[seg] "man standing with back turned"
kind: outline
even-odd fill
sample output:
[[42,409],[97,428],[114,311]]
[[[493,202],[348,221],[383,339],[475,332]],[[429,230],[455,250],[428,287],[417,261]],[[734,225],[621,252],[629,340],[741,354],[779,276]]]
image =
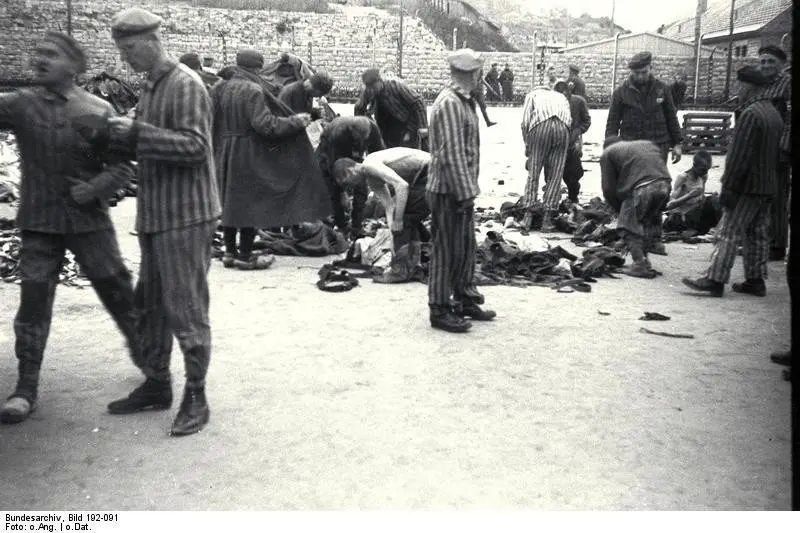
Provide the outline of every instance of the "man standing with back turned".
[[[451,83],[438,95],[431,110],[430,133],[431,158],[427,194],[431,214],[432,249],[429,270],[429,302],[431,327],[452,332],[467,332],[472,324],[463,318],[468,316],[474,320],[491,320],[497,315],[492,311],[480,309],[483,299],[473,281],[475,263],[476,241],[473,216],[475,198],[479,193],[478,181],[480,144],[476,103],[470,94],[480,81],[481,57],[471,49],[462,49],[452,53],[448,58],[451,74]],[[449,302],[453,295],[454,305]]]
[[173,402],[169,366],[174,334],[184,355],[186,382],[183,400],[171,430],[173,436],[188,435],[200,431],[210,419],[205,394],[205,379],[210,358],[211,338],[208,312],[209,300],[207,274],[210,263],[213,237],[220,211],[211,140],[211,100],[203,84],[194,73],[167,55],[162,46],[159,29],[162,18],[140,8],[129,8],[117,14],[112,21],[112,35],[123,59],[137,72],[146,73],[147,77],[138,106],[136,119],[112,118],[109,122],[112,137],[133,147],[138,164],[139,186],[136,227],[141,251],[141,263],[136,295],[141,314],[140,321],[146,381],[126,398],[110,403],[108,409],[111,414],[126,414],[148,409],[168,409]]

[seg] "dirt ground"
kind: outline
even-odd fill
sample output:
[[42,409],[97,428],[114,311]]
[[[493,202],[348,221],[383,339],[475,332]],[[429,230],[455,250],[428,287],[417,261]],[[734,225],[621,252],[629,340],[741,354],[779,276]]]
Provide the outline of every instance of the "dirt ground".
[[[173,410],[120,417],[105,414],[106,403],[128,393],[141,380],[124,351],[122,339],[91,289],[59,288],[42,378],[38,411],[24,424],[0,427],[0,501],[5,509],[230,510],[403,509],[664,510],[788,510],[790,506],[790,388],[767,354],[789,346],[790,310],[784,263],[771,263],[766,299],[728,293],[720,300],[689,294],[680,283],[681,276],[702,273],[712,246],[669,243],[669,257],[654,257],[654,265],[665,274],[656,280],[602,279],[587,293],[562,294],[546,288],[485,287],[487,305],[499,313],[495,323],[477,323],[466,336],[432,330],[427,323],[426,286],[417,283],[389,286],[366,282],[348,293],[322,293],[315,286],[317,267],[335,258],[279,258],[271,270],[259,272],[228,271],[215,261],[210,272],[214,349],[208,381],[211,422],[201,434],[177,440],[166,436],[181,394],[183,367],[178,349],[173,364],[176,398]],[[518,109],[490,109],[499,125],[483,132],[482,205],[494,205],[523,189],[525,179]],[[12,323],[18,300],[18,285],[1,284],[0,299],[0,395],[12,391],[16,372]],[[135,201],[129,198],[113,210],[124,254],[134,272],[138,269],[138,248],[132,230]],[[583,198],[600,194],[598,165],[587,164]],[[588,142],[600,142],[606,114],[595,110]],[[640,333],[640,328],[694,335],[694,339],[667,338]],[[639,322],[645,310],[672,316],[669,322]],[[719,167],[713,171],[708,190],[718,188]],[[689,157],[672,168],[675,174],[691,165]],[[570,251],[580,251],[566,239],[558,242]],[[742,277],[738,260],[732,279]]]

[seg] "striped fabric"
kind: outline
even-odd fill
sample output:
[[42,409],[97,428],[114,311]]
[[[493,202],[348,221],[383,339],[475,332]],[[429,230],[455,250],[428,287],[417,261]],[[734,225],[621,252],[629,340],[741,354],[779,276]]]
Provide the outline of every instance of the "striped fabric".
[[544,88],[537,88],[527,94],[524,101],[521,126],[523,139],[527,142],[528,134],[533,128],[551,118],[556,118],[569,127],[572,122],[572,116],[570,106],[566,97],[561,93]]
[[211,137],[211,101],[207,91],[197,76],[183,65],[179,65],[173,60],[169,60],[151,75],[143,88],[137,111],[136,125],[137,133],[138,189],[136,230],[141,233],[151,233],[184,227],[216,219],[221,213],[217,181],[215,175]]
[[479,151],[480,146],[479,125],[475,101],[465,92],[453,84],[439,93],[432,107],[429,134],[431,159],[427,192],[449,195],[459,201],[476,197],[480,192],[478,181],[480,156]]
[[428,292],[430,306],[449,307],[451,294],[456,302],[465,303],[473,302],[477,303],[480,296],[474,284],[475,256],[477,246],[474,225],[473,208],[466,209],[458,214],[456,200],[450,195],[438,194],[429,192],[426,197],[431,210],[431,227],[432,243],[429,267]]
[[777,76],[773,82],[764,88],[760,94],[761,97],[771,100],[778,110],[784,123],[784,128],[781,140],[781,149],[787,153],[791,152],[791,104],[792,98],[791,94],[792,78],[790,74],[786,72],[782,72]]
[[[421,97],[408,86],[403,80],[384,80],[384,89],[376,98],[376,103],[399,123],[408,125],[408,131],[415,131],[420,128],[426,128],[428,124],[426,108],[425,104]],[[355,115],[361,115],[366,113],[367,105],[363,92],[355,106]]]
[[709,280],[727,284],[736,258],[738,240],[741,236],[742,255],[745,279],[766,279],[769,242],[769,213],[770,199],[763,196],[741,195],[732,211],[726,207],[717,228],[717,238],[706,275]]
[[[17,216],[17,225],[22,230],[61,234],[91,232],[113,228],[104,202],[135,175],[131,164],[112,161],[112,155],[91,142],[93,127],[82,127],[78,122],[84,113],[99,116],[102,112],[113,113],[111,105],[81,89],[75,89],[64,96],[40,87],[25,89],[0,95],[0,127],[11,128],[15,133],[21,155],[22,178],[20,185],[20,204]],[[79,207],[71,198],[69,192],[73,184],[68,177],[75,178],[91,183],[100,202],[93,205]]]
[[740,193],[774,197],[777,191],[776,182],[776,174],[779,157],[779,146],[783,125],[779,114],[771,103],[762,97],[746,103],[738,112],[723,174],[721,179],[723,188]]
[[216,220],[165,232],[138,235],[141,252],[140,274],[135,291],[137,307],[140,311],[139,331],[142,344],[142,356],[145,361],[143,372],[149,377],[163,381],[169,379],[170,358],[174,333],[184,354],[187,381],[202,382],[205,377],[209,362],[211,339],[209,316],[209,294],[207,275],[210,265],[213,236],[216,228]]
[[567,124],[554,116],[538,124],[526,136],[526,152],[529,152],[529,173],[523,198],[523,205],[529,208],[535,204],[538,192],[539,175],[544,168],[545,188],[543,202],[546,210],[553,211],[557,210],[561,193],[561,186],[569,144],[569,130]]

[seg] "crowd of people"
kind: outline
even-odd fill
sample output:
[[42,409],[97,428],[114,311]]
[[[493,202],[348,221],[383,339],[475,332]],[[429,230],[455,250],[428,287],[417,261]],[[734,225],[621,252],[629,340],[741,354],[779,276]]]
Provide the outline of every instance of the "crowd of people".
[[[160,35],[161,18],[141,8],[129,8],[114,16],[110,31],[123,60],[146,79],[134,117],[117,115],[108,103],[75,86],[75,77],[87,68],[82,46],[66,33],[49,32],[34,51],[33,66],[38,86],[0,95],[0,126],[13,128],[20,145],[23,173],[17,222],[22,241],[20,306],[14,322],[18,376],[16,388],[0,409],[0,422],[21,423],[35,409],[42,361],[51,322],[58,266],[70,249],[126,339],[133,364],[141,370],[144,381],[126,397],[109,403],[108,412],[121,415],[173,406],[169,365],[173,338],[177,338],[185,362],[186,384],[170,433],[176,436],[197,433],[210,421],[204,383],[211,355],[208,273],[215,230],[222,224],[225,248],[223,266],[245,270],[267,269],[275,259],[253,251],[256,232],[323,220],[350,238],[358,235],[368,196],[373,196],[384,209],[396,254],[425,240],[432,243],[427,284],[430,326],[456,334],[469,331],[474,322],[494,319],[475,283],[475,201],[479,190],[480,140],[477,110],[482,104],[486,84],[492,98],[510,93],[514,75],[493,65],[485,76],[481,54],[466,48],[448,55],[450,82],[440,91],[428,115],[423,98],[401,79],[384,79],[375,68],[362,73],[364,88],[351,117],[329,116],[315,149],[306,132],[311,122],[329,111],[313,104],[331,90],[335,81],[322,70],[307,72],[283,59],[275,69],[287,66],[289,83],[276,86],[263,78],[264,56],[253,49],[239,50],[234,64],[213,75],[205,71],[196,54],[185,54],[179,63],[165,52]],[[786,204],[788,192],[788,83],[780,68],[787,57],[778,47],[760,49],[761,69],[743,68],[738,73],[740,106],[720,194],[724,211],[709,269],[702,279],[683,279],[690,288],[722,297],[741,238],[746,281],[732,285],[734,291],[764,297],[767,260],[785,253]],[[633,262],[625,272],[644,279],[658,276],[648,254],[666,254],[661,238],[663,211],[688,214],[702,196],[711,157],[698,152],[692,169],[672,183],[667,163],[681,160],[681,133],[671,90],[651,74],[652,54],[643,51],[629,60],[630,76],[613,94],[601,162],[603,196],[615,212]],[[545,175],[543,232],[551,232],[565,182],[569,201],[576,203],[580,192],[582,136],[592,126],[579,67],[571,66],[569,77],[532,90],[525,98],[521,126],[528,172],[522,225],[530,230],[541,171]],[[122,260],[106,200],[134,174],[138,179],[136,229],[142,255],[137,285]],[[408,273],[393,263],[385,278],[408,282]]]

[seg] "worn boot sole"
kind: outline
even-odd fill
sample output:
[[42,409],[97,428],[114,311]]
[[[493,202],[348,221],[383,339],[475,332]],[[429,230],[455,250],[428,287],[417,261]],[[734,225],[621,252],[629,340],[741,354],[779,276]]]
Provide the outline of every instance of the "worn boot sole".
[[200,416],[192,420],[190,425],[177,426],[175,422],[174,422],[170,432],[170,436],[176,437],[192,435],[202,430],[208,423],[210,419],[210,409],[206,408]]
[[431,322],[431,326],[432,328],[454,333],[465,333],[469,331],[472,326],[471,323],[467,322],[462,326],[452,326],[445,324]]
[[158,411],[167,410],[172,407],[172,401],[169,402],[157,403],[134,407],[127,408],[113,407],[109,404],[107,408],[109,413],[115,415],[124,415],[147,411]]
[[742,285],[743,284],[734,283],[732,286],[732,291],[743,294],[747,294],[759,297],[766,297],[766,288],[764,287],[755,289]]
[[696,291],[703,292],[713,297],[723,297],[724,289],[715,289],[702,287],[695,284],[692,280],[684,278],[682,279],[682,283],[689,288]]
[[29,418],[31,414],[35,411],[36,407],[35,402],[28,410],[26,413],[21,413],[6,411],[7,410],[0,411],[0,423],[5,424],[15,424],[20,423],[24,421]]

